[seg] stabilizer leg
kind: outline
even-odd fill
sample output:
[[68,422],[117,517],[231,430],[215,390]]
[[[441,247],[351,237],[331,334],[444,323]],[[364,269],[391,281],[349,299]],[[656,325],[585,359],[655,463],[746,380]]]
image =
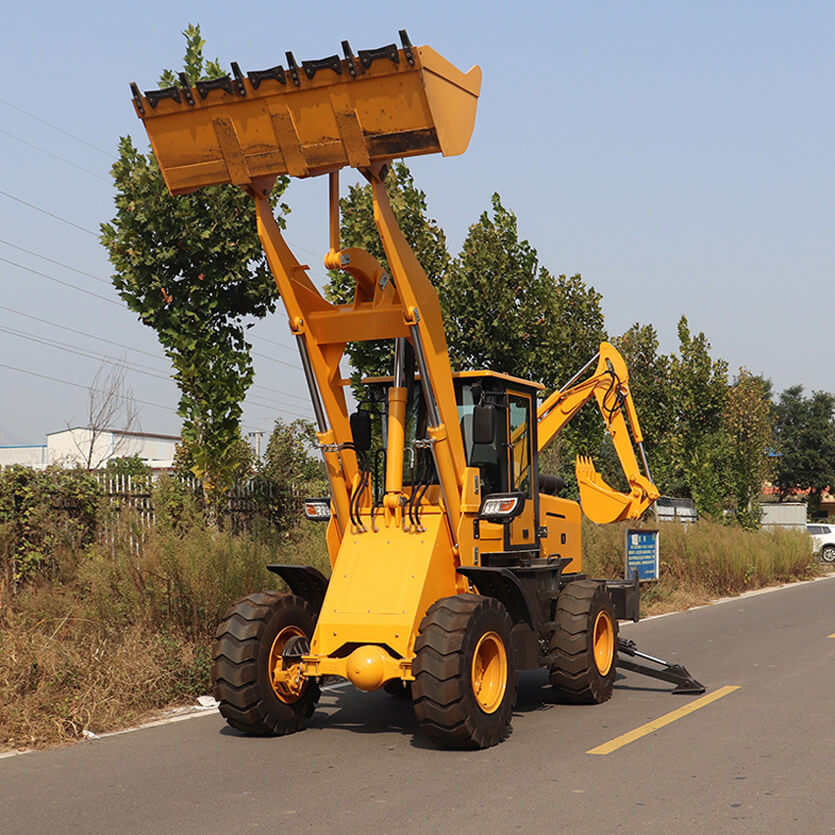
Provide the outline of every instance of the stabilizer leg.
[[659,665],[662,669],[656,669],[640,662],[618,657],[616,666],[638,673],[677,685],[671,692],[675,694],[701,694],[705,692],[706,687],[692,677],[684,666],[670,663],[637,650],[635,642],[628,639],[618,638],[618,652],[629,657],[642,659]]

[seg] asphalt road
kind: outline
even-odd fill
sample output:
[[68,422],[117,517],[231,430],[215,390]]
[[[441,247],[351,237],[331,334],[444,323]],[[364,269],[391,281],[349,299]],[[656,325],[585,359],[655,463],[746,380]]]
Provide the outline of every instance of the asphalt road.
[[216,714],[44,752],[0,760],[0,831],[11,833],[101,832],[204,833],[244,831],[333,832],[563,832],[579,833],[642,832],[835,833],[835,577],[621,628],[644,651],[682,663],[714,693],[731,684],[740,688],[603,756],[586,752],[685,705],[694,704],[698,697],[671,696],[667,686],[628,672],[619,679],[612,700],[596,707],[554,705],[544,673],[524,675],[511,737],[497,748],[476,752],[454,752],[435,749],[418,733],[409,703],[379,693],[361,694],[349,688],[326,691],[309,730],[283,739],[247,739],[228,729]]

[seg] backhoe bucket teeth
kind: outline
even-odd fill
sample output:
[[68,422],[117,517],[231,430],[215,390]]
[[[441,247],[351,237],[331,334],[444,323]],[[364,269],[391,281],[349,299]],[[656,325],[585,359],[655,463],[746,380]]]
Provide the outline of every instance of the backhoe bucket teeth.
[[610,487],[596,470],[590,457],[578,456],[575,468],[583,513],[593,522],[600,524],[606,524],[622,520],[627,517],[629,509],[632,504],[632,498],[630,494],[623,494]]
[[307,177],[346,167],[367,168],[374,163],[402,157],[441,152],[445,157],[465,152],[473,130],[481,79],[480,67],[463,73],[428,46],[413,47],[403,31],[401,50],[395,44],[372,50],[359,50],[356,59],[345,41],[345,59],[336,56],[299,63],[287,52],[288,69],[278,66],[245,75],[233,64],[234,76],[198,82],[193,89],[185,79],[181,86],[141,94],[135,84],[131,86],[136,114],[143,120],[168,188],[173,193],[186,193],[204,186],[228,183],[247,186],[256,178],[284,175]]

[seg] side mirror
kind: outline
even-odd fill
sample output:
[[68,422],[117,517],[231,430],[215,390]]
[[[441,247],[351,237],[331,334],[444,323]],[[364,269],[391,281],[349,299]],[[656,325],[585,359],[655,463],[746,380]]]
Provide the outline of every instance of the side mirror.
[[492,444],[495,438],[496,420],[496,409],[492,406],[475,405],[473,412],[473,444]]
[[371,417],[368,412],[358,411],[350,415],[350,424],[353,442],[357,451],[362,452],[368,451],[371,446]]

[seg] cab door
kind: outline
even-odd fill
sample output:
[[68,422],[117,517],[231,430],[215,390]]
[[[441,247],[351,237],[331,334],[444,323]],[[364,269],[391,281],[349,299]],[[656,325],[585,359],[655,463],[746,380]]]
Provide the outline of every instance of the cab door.
[[508,463],[509,491],[522,493],[526,498],[523,512],[510,523],[510,548],[536,547],[536,510],[533,498],[533,457],[531,423],[532,419],[532,404],[530,395],[522,392],[507,390]]

